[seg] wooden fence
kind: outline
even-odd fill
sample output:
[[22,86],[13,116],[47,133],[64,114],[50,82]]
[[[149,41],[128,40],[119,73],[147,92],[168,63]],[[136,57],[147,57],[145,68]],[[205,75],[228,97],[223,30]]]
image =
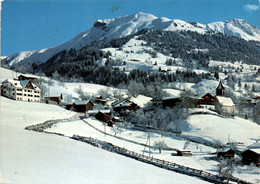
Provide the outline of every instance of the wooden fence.
[[[171,162],[152,157],[147,156],[143,154],[137,153],[133,151],[128,150],[124,148],[117,146],[105,141],[101,141],[97,139],[94,139],[90,137],[85,137],[77,135],[72,135],[74,136],[70,138],[77,140],[85,142],[94,146],[99,147],[103,149],[108,151],[113,152],[132,158],[145,163],[151,164],[158,167],[184,174],[186,175],[195,176],[207,181],[214,183],[227,183],[227,178],[224,178],[214,174],[201,170],[185,166]],[[229,180],[237,183],[244,184],[251,184],[250,182],[244,181],[234,177],[230,177]]]
[[[70,138],[87,143],[93,146],[102,148],[102,149],[129,157],[145,163],[154,165],[155,166],[180,173],[191,176],[194,176],[213,183],[227,183],[227,177],[226,179],[222,177],[205,171],[185,166],[164,160],[163,160],[156,158],[147,156],[143,154],[137,153],[133,151],[128,150],[125,148],[120,147],[108,142],[99,140],[94,138],[81,136],[77,135],[73,135],[72,137],[66,136],[64,134],[52,132],[45,131],[46,126],[47,127],[51,127],[53,124],[57,123],[57,119],[56,121],[46,121],[45,123],[26,127],[25,129],[30,130],[52,134]],[[228,179],[228,180],[234,182],[241,184],[252,184],[252,183],[245,181],[239,179],[235,177],[232,177]],[[61,122],[67,120],[58,120]]]

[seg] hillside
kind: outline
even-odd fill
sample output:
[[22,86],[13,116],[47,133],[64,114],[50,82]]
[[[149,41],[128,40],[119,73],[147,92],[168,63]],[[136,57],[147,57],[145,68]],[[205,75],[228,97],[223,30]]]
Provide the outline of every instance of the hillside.
[[[112,153],[107,152],[89,145],[66,138],[24,130],[26,126],[39,123],[49,119],[64,118],[69,118],[74,114],[56,106],[43,104],[22,102],[18,102],[1,97],[0,141],[1,149],[0,159],[1,177],[1,182],[6,183],[40,183],[68,183],[105,183],[109,182],[116,183],[139,183],[145,181],[145,183],[155,183],[164,182],[169,183],[173,181],[178,184],[191,183],[208,183],[198,179],[168,171],[132,160]],[[154,173],[152,178],[149,173]],[[16,116],[13,115],[15,112]]]
[[[1,153],[1,168],[3,181],[10,182],[17,182],[18,180],[26,182],[36,182],[37,180],[31,173],[40,172],[36,177],[45,178],[41,181],[47,182],[56,182],[60,181],[77,182],[81,180],[86,180],[96,182],[112,181],[116,183],[122,183],[122,181],[131,181],[138,183],[145,179],[150,183],[166,182],[177,181],[181,183],[205,183],[195,178],[186,176],[163,170],[111,153],[107,152],[95,147],[63,137],[24,130],[26,126],[38,124],[50,119],[54,119],[69,118],[75,114],[70,111],[67,111],[57,106],[44,104],[14,101],[1,97]],[[168,133],[158,130],[151,131],[150,144],[153,145],[159,141],[163,141],[171,148],[182,150],[188,150],[192,151],[193,157],[176,157],[173,150],[163,150],[160,155],[157,149],[151,149],[151,153],[153,157],[166,160],[190,167],[203,170],[214,174],[218,174],[217,167],[218,162],[215,158],[216,149],[200,143],[208,143],[213,146],[217,141],[224,145],[228,142],[237,142],[244,143],[237,148],[242,151],[249,145],[260,139],[259,135],[260,127],[255,123],[251,121],[236,117],[234,119],[221,116],[216,113],[206,109],[194,109],[190,111],[190,115],[187,120],[180,118],[176,121],[178,129],[182,131],[180,137],[172,133]],[[110,142],[115,145],[123,147],[141,154],[149,154],[142,144],[146,144],[147,140],[147,130],[127,128],[118,126],[121,131],[116,135],[127,140],[119,139],[113,136],[104,136],[104,124],[91,117],[85,117],[83,121],[76,118],[72,118],[67,121],[59,122],[53,126],[46,128],[46,131],[60,133],[70,136],[77,134],[83,136],[91,137]],[[82,90],[88,94],[97,95],[100,89],[107,88],[109,92],[118,90],[95,84],[81,83],[65,83],[53,81],[51,91],[64,93],[65,98],[68,94],[78,98],[78,94],[74,91],[81,86]],[[237,177],[252,182],[257,182],[257,177],[259,172],[258,168],[247,166],[240,164],[235,169],[233,174]],[[157,109],[157,112],[151,112],[160,118],[165,119],[172,110],[167,109]],[[203,81],[200,86],[206,91],[211,89],[217,82]],[[139,95],[138,98],[132,98],[137,103],[145,104],[152,99]],[[12,71],[1,68],[1,79],[12,76]],[[174,89],[166,89],[173,95],[179,95],[181,91]],[[106,127],[106,132],[112,135],[116,134],[114,128]],[[135,178],[130,178],[128,174],[138,172]],[[151,180],[149,175],[150,171],[154,173],[155,177]],[[104,171],[101,178],[95,171]],[[109,172],[104,172],[108,169],[113,170],[114,176]],[[93,170],[86,170],[86,165],[91,166]],[[10,160],[10,152],[16,163]],[[65,174],[64,170],[71,170],[70,174]],[[115,177],[117,172],[121,173],[120,177]],[[191,88],[193,84],[187,84],[186,87]],[[125,140],[135,141],[141,144],[134,143]],[[173,116],[175,111],[172,108]],[[198,143],[191,142],[196,140]],[[124,165],[128,168],[126,171]],[[53,170],[49,168],[58,168]],[[17,116],[13,116],[14,112]],[[51,152],[56,154],[48,154]],[[123,168],[124,172],[120,172]]]
[[94,42],[107,43],[111,40],[127,36],[138,32],[143,29],[155,30],[178,31],[189,31],[196,32],[201,34],[210,33],[208,32],[220,33],[248,40],[260,41],[260,28],[258,27],[249,25],[245,20],[234,19],[229,21],[212,23],[205,25],[198,23],[192,23],[186,22],[179,20],[174,19],[172,20],[164,17],[160,18],[156,17],[153,15],[140,12],[135,14],[116,18],[112,19],[102,20],[98,20],[94,23],[93,27],[88,30],[81,33],[71,40],[65,43],[55,47],[32,51],[26,51],[20,52],[6,58],[6,63],[10,66],[14,66],[19,63],[27,67],[33,64],[37,64],[38,65],[45,62],[53,56],[58,53],[64,50],[69,51],[70,49],[74,49],[78,50],[83,47]]

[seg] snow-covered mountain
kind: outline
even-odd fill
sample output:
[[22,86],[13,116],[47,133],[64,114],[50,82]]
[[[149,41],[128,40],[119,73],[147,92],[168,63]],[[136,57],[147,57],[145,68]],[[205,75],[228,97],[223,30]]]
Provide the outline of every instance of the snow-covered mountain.
[[44,63],[51,57],[55,54],[63,50],[69,51],[71,48],[75,48],[77,50],[90,43],[94,41],[108,42],[112,39],[124,37],[128,35],[133,34],[145,28],[148,29],[155,29],[173,31],[192,31],[197,32],[203,34],[209,31],[220,32],[229,35],[236,36],[243,39],[247,40],[251,40],[260,41],[260,27],[249,25],[245,20],[235,19],[224,22],[219,22],[211,23],[206,25],[198,23],[191,23],[180,20],[164,18],[165,17],[159,18],[153,15],[140,12],[135,14],[125,16],[112,19],[102,20],[97,20],[94,24],[92,28],[88,30],[81,33],[74,38],[70,40],[65,43],[55,47],[40,50],[28,51],[19,52],[11,56],[7,57],[8,65],[13,66],[19,63],[28,66],[32,65],[33,63],[38,64]]

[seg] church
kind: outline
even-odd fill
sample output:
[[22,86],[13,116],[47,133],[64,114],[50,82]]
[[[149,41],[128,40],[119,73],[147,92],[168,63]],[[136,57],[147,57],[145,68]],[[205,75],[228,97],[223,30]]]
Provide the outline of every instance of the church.
[[231,98],[227,97],[226,96],[226,91],[224,86],[220,80],[219,84],[216,89],[216,95],[214,103],[215,107],[215,109],[221,113],[235,114],[235,105]]

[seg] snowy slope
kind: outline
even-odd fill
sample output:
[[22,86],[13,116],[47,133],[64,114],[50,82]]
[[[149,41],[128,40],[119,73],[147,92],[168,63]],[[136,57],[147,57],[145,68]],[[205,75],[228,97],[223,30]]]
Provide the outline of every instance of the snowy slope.
[[256,26],[251,26],[253,25],[248,24],[246,20],[238,19],[234,19],[232,20],[231,20],[223,22],[222,21],[220,22],[211,23],[206,25],[206,29],[218,32],[229,35],[241,38],[247,40],[251,40],[260,41],[260,28]]
[[59,52],[63,50],[69,50],[72,48],[79,49],[95,40],[100,41],[107,42],[113,39],[123,37],[128,35],[133,34],[145,28],[148,29],[158,29],[162,30],[175,31],[188,30],[197,32],[202,34],[208,31],[212,31],[219,32],[230,35],[235,36],[242,38],[246,40],[255,40],[260,41],[260,28],[255,26],[251,26],[243,20],[235,19],[230,21],[213,23],[206,25],[201,24],[197,23],[190,23],[177,19],[159,18],[153,15],[140,12],[135,14],[116,18],[112,19],[102,20],[97,20],[93,27],[90,29],[81,33],[71,40],[70,40],[65,43],[58,46],[46,49],[30,51],[25,51],[17,53],[7,58],[9,62],[9,66],[13,66],[18,63],[22,62],[23,65],[30,65],[34,63],[40,64],[47,61],[50,57]]
[[249,145],[253,143],[260,138],[260,126],[255,123],[251,121],[236,117],[234,118],[225,118],[217,116],[209,115],[193,115],[188,118],[188,122],[190,127],[182,135],[194,137],[192,138],[195,139],[207,141],[212,143],[216,140],[218,140],[225,144],[228,142],[228,137],[230,137],[230,141],[243,143],[242,148],[244,148]]
[[[70,117],[73,113],[66,111],[58,106],[34,103],[15,101],[0,97],[1,104],[0,143],[0,161],[0,182],[5,183],[95,183],[170,183],[174,182],[178,184],[193,183],[208,183],[198,179],[168,171],[111,153],[80,142],[58,136],[29,131],[24,129],[25,126],[45,121],[45,120],[55,118],[63,118]],[[150,176],[153,172],[153,177]]]

